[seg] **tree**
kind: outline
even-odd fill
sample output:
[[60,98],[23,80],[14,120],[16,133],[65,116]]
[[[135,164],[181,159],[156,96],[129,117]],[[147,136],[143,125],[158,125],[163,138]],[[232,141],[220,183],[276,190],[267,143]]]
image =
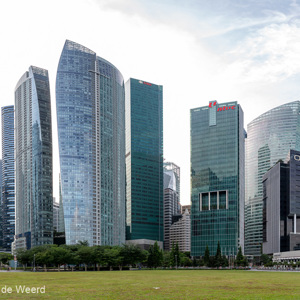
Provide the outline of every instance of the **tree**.
[[139,246],[131,244],[125,244],[121,249],[120,254],[124,259],[124,261],[123,261],[125,265],[135,265],[135,264],[143,262],[145,260],[146,256],[145,252],[143,252]]
[[110,267],[110,271],[111,269],[112,271],[114,266],[119,266],[119,269],[122,270],[123,262],[124,258],[121,255],[121,248],[118,246],[113,246],[115,247],[106,248],[104,251],[104,257],[103,259],[106,264],[106,265]]
[[192,266],[193,262],[188,256],[184,255],[182,255],[181,261],[181,265],[187,267],[188,267]]
[[53,263],[57,265],[58,267],[58,271],[60,271],[60,265],[65,264],[72,263],[72,254],[70,250],[62,247],[53,247],[50,251],[50,252],[54,259]]
[[16,254],[18,262],[19,262],[23,265],[24,271],[26,268],[27,264],[29,264],[31,263],[33,259],[33,255],[29,250],[23,249],[18,249]]
[[0,253],[0,259],[1,263],[6,265],[7,263],[8,265],[9,261],[13,259],[13,257],[10,253],[6,253],[2,252],[4,253]]
[[148,267],[152,268],[152,267],[156,268],[162,265],[163,258],[163,254],[158,245],[157,240],[154,245],[149,247],[149,253],[147,263]]
[[82,262],[85,266],[85,271],[87,271],[87,266],[91,263],[92,263],[94,259],[93,254],[94,254],[91,247],[90,247],[83,245],[84,246],[80,246],[77,252],[78,261],[81,265]]
[[168,251],[164,251],[163,254],[163,267],[170,267],[170,252]]
[[245,262],[245,259],[242,253],[242,250],[241,245],[238,250],[237,256],[236,257],[235,264],[238,266],[244,266]]
[[272,263],[272,259],[269,255],[265,254],[262,254],[260,258],[260,259],[264,266],[270,266]]
[[101,265],[105,263],[104,260],[104,249],[108,246],[103,246],[95,245],[97,246],[93,246],[93,256],[95,260],[94,262],[97,266],[97,271],[101,271],[100,270]]
[[42,264],[46,273],[47,269],[47,265],[55,263],[53,253],[50,248],[43,252],[38,252],[35,256],[35,262],[38,264]]
[[229,262],[226,256],[224,254],[222,257],[222,266],[224,267],[228,267],[229,266]]
[[170,252],[169,261],[169,265],[170,267],[174,267],[176,265],[175,256],[175,248],[174,243],[172,243],[172,247]]
[[210,261],[210,254],[209,249],[207,244],[206,247],[203,260],[204,260],[204,265],[207,266],[209,265]]
[[218,267],[222,266],[223,264],[223,260],[221,252],[220,244],[218,240],[218,242],[217,249],[215,257],[215,266]]

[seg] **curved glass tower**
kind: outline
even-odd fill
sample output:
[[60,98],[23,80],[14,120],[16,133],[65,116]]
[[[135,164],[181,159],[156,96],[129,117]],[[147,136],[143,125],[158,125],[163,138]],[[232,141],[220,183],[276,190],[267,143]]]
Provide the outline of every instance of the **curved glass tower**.
[[287,156],[290,149],[300,150],[300,101],[295,101],[277,107],[263,114],[248,124],[246,144],[246,177],[245,216],[245,254],[259,256],[261,253],[263,238],[263,190],[262,179],[264,174],[279,160],[284,160]]
[[48,71],[43,69],[31,66],[28,71],[20,78],[15,90],[15,155],[16,183],[15,187],[16,197],[16,248],[27,246],[25,247],[29,248],[34,246],[53,243],[53,207],[52,184],[52,140],[51,117],[50,89],[49,84]]
[[89,245],[118,245],[125,242],[125,108],[124,83],[122,75],[112,64],[96,55],[96,53],[85,47],[74,42],[66,40],[58,66],[56,82],[56,101],[61,177],[61,192],[64,215],[66,240],[66,244],[74,244],[80,241],[88,241]]
[[9,250],[11,249],[11,243],[13,242],[15,233],[15,180],[14,157],[14,106],[13,105],[9,106],[1,107],[2,119],[2,171],[2,213],[3,221],[2,219],[3,244],[3,248]]

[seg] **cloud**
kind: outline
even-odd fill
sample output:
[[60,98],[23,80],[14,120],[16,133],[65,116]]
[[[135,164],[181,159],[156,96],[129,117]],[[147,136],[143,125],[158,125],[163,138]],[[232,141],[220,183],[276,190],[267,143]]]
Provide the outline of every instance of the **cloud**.
[[299,51],[300,47],[300,26],[295,22],[291,24],[273,24],[265,27],[255,32],[244,40],[234,49],[225,54],[225,56],[231,63],[228,67],[235,70],[238,76],[247,82],[276,82],[284,80],[289,77],[300,73],[300,55]]

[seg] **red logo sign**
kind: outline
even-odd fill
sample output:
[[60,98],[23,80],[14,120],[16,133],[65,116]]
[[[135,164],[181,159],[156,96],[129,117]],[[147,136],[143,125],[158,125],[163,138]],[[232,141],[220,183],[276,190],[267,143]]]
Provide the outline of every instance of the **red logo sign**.
[[[231,110],[235,109],[235,105],[231,105],[233,106],[228,106],[218,107],[217,111],[223,111],[233,109]],[[209,105],[210,109],[211,108],[214,106],[216,106],[217,102],[215,100],[214,102],[210,102]]]

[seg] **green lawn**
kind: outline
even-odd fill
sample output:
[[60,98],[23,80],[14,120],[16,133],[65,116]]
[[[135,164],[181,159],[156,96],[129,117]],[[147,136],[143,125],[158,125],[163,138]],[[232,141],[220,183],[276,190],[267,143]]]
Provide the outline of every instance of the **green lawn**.
[[[141,271],[71,272],[49,272],[45,273],[17,272],[0,272],[0,298],[9,299],[24,298],[83,299],[300,299],[300,272],[260,272],[229,270],[164,270],[150,271]],[[16,286],[39,287],[45,286],[45,294],[21,294],[16,292]],[[12,294],[1,292],[5,285],[12,288]]]

